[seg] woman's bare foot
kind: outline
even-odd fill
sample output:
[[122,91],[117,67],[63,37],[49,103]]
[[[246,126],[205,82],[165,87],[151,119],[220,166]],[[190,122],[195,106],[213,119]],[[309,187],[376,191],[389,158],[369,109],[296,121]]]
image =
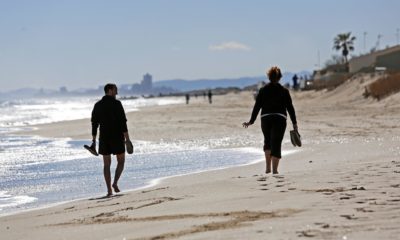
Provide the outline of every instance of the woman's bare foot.
[[279,174],[279,172],[278,171],[274,171],[273,174]]
[[120,190],[117,185],[118,184],[113,184],[112,186],[114,190],[116,193],[120,192]]
[[271,173],[271,171],[272,170],[268,169],[264,172],[267,174]]
[[112,192],[108,192],[106,196],[107,197],[112,197],[113,195],[113,193]]

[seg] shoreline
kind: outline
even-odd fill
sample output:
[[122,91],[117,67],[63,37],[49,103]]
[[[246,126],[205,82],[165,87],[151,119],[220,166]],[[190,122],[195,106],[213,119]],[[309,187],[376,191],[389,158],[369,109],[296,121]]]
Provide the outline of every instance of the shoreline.
[[[205,170],[201,170],[193,172],[162,177],[157,178],[149,180],[144,186],[139,187],[131,189],[124,190],[123,192],[114,194],[111,198],[122,194],[126,194],[133,193],[139,191],[148,189],[156,186],[162,184],[163,181],[174,178],[178,178],[183,176],[187,176],[204,173],[209,172],[224,170],[232,168],[241,167],[256,164],[265,160],[263,159],[259,160],[255,160],[248,163],[223,167],[212,169]],[[99,198],[103,198],[105,196],[94,196],[92,197],[87,197],[75,199],[54,203],[49,204],[42,206],[37,207],[30,209],[21,210],[16,212],[0,214],[0,218],[8,216],[16,215],[39,210],[51,208],[66,204],[93,199]]]
[[[166,179],[195,174],[200,174],[204,172],[221,170],[243,166],[245,166],[259,163],[263,159],[255,159],[245,163],[234,163],[224,166],[214,167],[207,169],[201,170],[193,169],[186,173],[178,173],[166,176],[151,178],[139,186],[138,187],[130,188],[124,190],[123,194],[127,194],[131,192],[140,191],[140,190],[150,188],[159,184]],[[89,199],[101,197],[102,196],[88,195],[89,196],[75,198],[68,200],[64,200],[57,202],[40,204],[39,206],[25,208],[20,210],[15,209],[10,212],[7,212],[0,214],[0,218],[4,216],[16,215],[22,213],[43,209],[54,207],[72,202],[88,200]],[[237,148],[225,149],[229,151],[239,150],[243,152],[249,151],[254,153],[257,149],[251,148]],[[38,137],[48,139],[44,137],[33,135],[20,135],[27,137]],[[59,162],[73,161],[76,159],[72,159],[68,160],[63,160]],[[224,149],[209,149],[210,151],[217,150],[226,150]],[[289,150],[288,154],[293,154]],[[54,138],[53,140],[58,140],[58,138]],[[79,139],[77,140],[71,140],[74,141],[80,141]],[[68,142],[68,139],[63,139]],[[98,175],[101,175],[100,171]],[[40,202],[40,200],[38,201],[35,202]]]
[[[256,164],[260,162],[264,161],[264,159],[260,159],[258,160],[254,160],[250,162],[242,164],[234,165],[203,170],[198,170],[188,173],[178,174],[162,177],[155,178],[148,181],[142,186],[135,188],[125,190],[121,193],[117,193],[113,195],[113,197],[117,196],[121,194],[127,194],[138,191],[143,190],[154,187],[160,184],[165,180],[177,177],[188,176],[196,174],[200,174],[206,172],[210,172],[228,169]],[[38,206],[33,208],[25,209],[13,212],[6,213],[0,214],[0,218],[8,216],[22,214],[28,212],[56,207],[61,205],[97,198],[101,198],[105,196],[94,196],[90,197],[85,197],[74,199],[58,202],[46,204],[42,206]],[[69,159],[65,161],[70,161]]]
[[[121,194],[127,194],[151,188],[161,184],[163,181],[174,178],[178,178],[184,176],[188,176],[207,172],[211,172],[230,169],[231,168],[237,168],[257,164],[266,160],[262,159],[257,159],[251,161],[247,163],[220,167],[210,169],[202,170],[198,170],[188,173],[178,174],[162,177],[155,178],[148,181],[142,186],[135,188],[124,190]],[[91,199],[102,198],[102,196],[94,196],[90,197],[85,197],[74,199],[58,202],[53,203],[49,203],[42,206],[39,206],[27,209],[0,214],[0,218],[8,216],[16,215],[38,210],[46,209],[60,206],[61,205],[68,204],[76,202],[83,201]],[[290,151],[282,152],[283,156],[294,154],[302,150],[288,150]],[[120,195],[119,193],[113,195],[113,197]],[[68,161],[70,160],[65,160]]]

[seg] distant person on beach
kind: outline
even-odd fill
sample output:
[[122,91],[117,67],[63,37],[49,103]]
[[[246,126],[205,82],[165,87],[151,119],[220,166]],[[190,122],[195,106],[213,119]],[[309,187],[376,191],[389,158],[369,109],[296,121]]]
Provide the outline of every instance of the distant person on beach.
[[212,92],[210,89],[208,92],[208,99],[210,104],[212,104]]
[[282,86],[279,82],[282,76],[280,69],[277,67],[272,67],[267,73],[270,83],[261,88],[258,95],[252,112],[250,121],[242,124],[246,128],[254,123],[261,108],[261,126],[264,137],[264,148],[266,163],[266,173],[271,173],[271,162],[272,164],[272,170],[274,174],[278,174],[278,167],[281,156],[281,145],[286,128],[287,112],[289,113],[293,126],[296,131],[298,130],[295,112],[290,94],[288,90]]
[[298,88],[298,76],[295,74],[292,79],[293,83],[293,89],[297,90]]
[[[96,144],[97,129],[100,125],[99,148],[99,154],[103,155],[104,168],[103,169],[104,177],[107,188],[107,196],[113,196],[113,188],[116,193],[120,192],[118,185],[118,181],[124,169],[125,155],[125,144],[131,144],[127,127],[127,121],[124,109],[120,101],[115,99],[118,92],[117,86],[114,84],[106,84],[104,88],[105,94],[102,99],[95,104],[92,112],[92,116],[91,120],[92,124],[92,132],[93,142],[92,146]],[[111,163],[111,154],[116,155],[117,159],[117,165],[113,183],[111,186],[111,173],[110,169]]]
[[186,104],[189,104],[190,96],[191,95],[187,94],[185,96],[186,100]]

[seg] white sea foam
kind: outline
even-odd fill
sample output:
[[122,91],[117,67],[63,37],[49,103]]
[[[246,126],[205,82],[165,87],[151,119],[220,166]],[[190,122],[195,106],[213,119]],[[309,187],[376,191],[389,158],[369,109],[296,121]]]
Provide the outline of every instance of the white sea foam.
[[[0,127],[8,127],[25,126],[71,120],[90,118],[92,109],[95,102],[101,98],[77,97],[71,97],[73,98],[55,99],[34,99],[2,102],[0,105]],[[157,98],[147,99],[140,98],[136,99],[121,100],[126,112],[136,111],[138,108],[148,106],[161,105],[176,104],[183,103],[183,99],[179,98]]]
[[0,212],[3,208],[10,207],[14,207],[25,204],[33,202],[37,200],[37,198],[25,195],[12,196],[5,191],[0,191]]

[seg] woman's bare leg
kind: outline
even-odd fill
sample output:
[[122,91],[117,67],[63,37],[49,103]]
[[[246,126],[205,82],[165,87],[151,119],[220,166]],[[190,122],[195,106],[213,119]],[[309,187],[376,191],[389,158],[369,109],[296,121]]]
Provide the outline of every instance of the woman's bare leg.
[[271,172],[271,151],[269,150],[265,150],[266,167],[266,169],[265,173],[267,173],[267,174]]
[[273,174],[277,174],[279,173],[278,171],[278,167],[280,158],[279,158],[272,156],[271,159],[272,160]]

